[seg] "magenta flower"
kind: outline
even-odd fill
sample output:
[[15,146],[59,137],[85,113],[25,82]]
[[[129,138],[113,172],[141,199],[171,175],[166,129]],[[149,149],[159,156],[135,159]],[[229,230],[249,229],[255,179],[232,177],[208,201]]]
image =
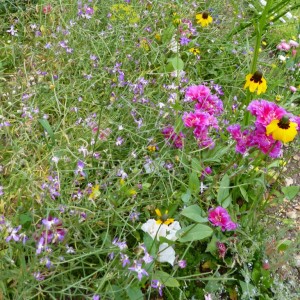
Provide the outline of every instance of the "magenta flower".
[[205,100],[211,95],[210,90],[209,88],[203,85],[201,85],[195,86],[195,85],[187,88],[185,95],[185,101],[189,101],[187,102],[194,101],[201,101]]
[[184,125],[187,127],[196,127],[198,126],[202,128],[210,125],[210,114],[202,111],[201,110],[197,110],[194,112],[188,113],[186,112],[184,113],[183,118]]
[[172,126],[170,126],[170,125],[166,127],[161,131],[167,141],[168,144],[172,144],[175,148],[182,149],[184,142],[185,135],[181,132],[180,132],[177,134]]
[[232,221],[226,209],[220,206],[219,206],[214,209],[210,209],[208,215],[208,219],[214,226],[218,226],[221,227],[222,231],[226,231],[225,230],[229,231],[234,230],[237,228],[237,224]]
[[256,117],[256,119],[255,124],[259,123],[265,126],[269,125],[274,119],[280,120],[283,116],[288,114],[285,109],[284,109],[276,104],[275,103],[264,100],[253,100],[249,105],[247,109],[249,110],[252,115]]

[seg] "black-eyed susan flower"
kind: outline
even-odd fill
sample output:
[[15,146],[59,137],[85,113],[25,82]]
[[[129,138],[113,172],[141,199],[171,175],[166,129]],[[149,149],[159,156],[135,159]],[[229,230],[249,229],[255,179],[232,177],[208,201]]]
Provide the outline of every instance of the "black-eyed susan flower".
[[246,77],[246,82],[244,88],[244,89],[249,88],[250,92],[254,93],[257,89],[257,95],[260,95],[261,93],[265,93],[267,88],[267,83],[261,71],[257,71],[253,74],[248,74]]
[[157,224],[163,224],[168,225],[173,223],[174,221],[174,219],[172,218],[168,218],[168,211],[167,209],[163,215],[159,209],[155,209],[155,212],[158,217],[158,219],[156,221]]
[[190,52],[195,55],[199,55],[200,54],[200,50],[196,48],[190,48],[189,51]]
[[202,12],[204,13],[200,13],[196,15],[196,22],[197,24],[201,24],[202,27],[206,27],[207,26],[211,23],[212,23],[213,19],[208,13],[209,12]]
[[285,143],[292,141],[293,141],[297,134],[297,130],[298,124],[290,121],[288,116],[283,116],[280,120],[276,119],[271,121],[271,122],[266,128],[266,134],[268,135],[272,135],[273,139],[276,140],[281,141]]

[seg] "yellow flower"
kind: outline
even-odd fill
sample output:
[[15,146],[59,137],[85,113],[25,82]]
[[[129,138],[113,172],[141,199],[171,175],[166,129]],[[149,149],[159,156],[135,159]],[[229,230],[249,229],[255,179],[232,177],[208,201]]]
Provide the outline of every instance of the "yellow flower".
[[161,211],[159,209],[155,209],[156,215],[160,218],[156,220],[156,223],[159,224],[163,224],[168,225],[174,222],[174,219],[172,218],[168,218],[168,211],[167,209],[163,215],[162,215]]
[[283,116],[280,121],[276,119],[271,121],[271,122],[266,128],[266,134],[269,135],[271,134],[274,140],[278,140],[284,142],[282,143],[286,143],[292,141],[293,141],[297,134],[297,127],[298,127],[297,123],[293,122],[289,120],[288,116]]
[[201,24],[202,27],[205,27],[209,25],[213,20],[213,18],[206,12],[202,12],[204,13],[200,13],[196,15],[196,22],[197,24]]
[[154,37],[157,41],[160,41],[161,39],[161,35],[158,33],[156,33]]
[[196,55],[200,54],[200,50],[196,48],[190,48],[189,51],[190,52],[195,55]]
[[280,101],[282,97],[281,95],[276,95],[275,99],[276,101]]
[[92,186],[92,190],[91,194],[90,194],[88,199],[91,200],[95,200],[100,194],[99,187],[100,187],[98,184],[96,185],[93,187]]
[[154,145],[150,145],[147,147],[148,151],[153,152],[157,151],[156,150],[156,146]]
[[264,77],[263,76],[261,71],[257,71],[253,74],[248,74],[246,77],[246,82],[244,88],[244,89],[249,88],[250,92],[254,93],[257,89],[257,95],[260,95],[261,93],[265,93],[267,89],[267,83]]
[[147,39],[143,38],[140,40],[140,48],[145,49],[143,50],[149,51],[150,49]]

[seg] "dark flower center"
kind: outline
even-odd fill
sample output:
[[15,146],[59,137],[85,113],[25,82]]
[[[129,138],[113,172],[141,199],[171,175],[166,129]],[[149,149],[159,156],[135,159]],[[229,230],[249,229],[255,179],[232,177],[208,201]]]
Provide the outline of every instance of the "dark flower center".
[[287,129],[291,126],[290,125],[289,117],[285,115],[285,116],[282,117],[278,124],[278,127],[282,129]]
[[254,81],[256,83],[260,83],[261,85],[262,81],[263,80],[261,80],[263,76],[262,72],[260,71],[256,71],[251,78],[250,81]]
[[202,18],[205,19],[207,19],[209,15],[207,12],[203,12],[202,14]]

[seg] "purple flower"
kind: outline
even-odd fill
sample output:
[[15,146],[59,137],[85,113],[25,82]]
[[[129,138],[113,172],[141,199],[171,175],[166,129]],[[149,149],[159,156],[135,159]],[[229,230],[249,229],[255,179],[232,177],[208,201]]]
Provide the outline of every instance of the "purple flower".
[[127,243],[126,245],[126,241],[120,241],[120,239],[119,238],[115,238],[112,243],[114,245],[118,247],[121,251],[128,248]]
[[128,270],[136,272],[138,277],[138,280],[141,281],[142,277],[145,276],[149,276],[149,274],[142,268],[142,264],[137,262],[138,261],[134,261],[134,265],[133,266],[128,268]]
[[184,36],[180,38],[180,44],[183,45],[188,45],[188,44],[190,41],[190,39]]
[[43,226],[44,225],[48,231],[49,230],[54,226],[63,224],[62,223],[60,219],[59,221],[59,219],[55,217],[50,216],[46,219],[43,219],[42,222]]
[[18,36],[17,32],[18,31],[14,29],[14,25],[11,25],[10,29],[5,32],[7,32],[11,34],[13,36]]
[[45,279],[45,275],[44,277],[39,271],[34,273],[33,274],[34,278],[39,281],[41,281]]
[[134,211],[130,213],[129,218],[132,222],[134,222],[138,220],[139,220],[140,213],[136,211]]
[[101,299],[99,295],[98,296],[97,294],[93,296],[92,299],[93,300],[100,300]]
[[18,227],[13,228],[9,228],[9,232],[10,232],[9,236],[6,238],[6,242],[8,242],[12,239],[17,242],[18,240],[19,242],[20,237],[17,233],[21,228],[23,226],[19,225]]
[[41,237],[38,242],[37,245],[36,250],[36,254],[40,254],[45,247],[44,244],[45,244],[45,240],[44,237]]
[[145,250],[145,254],[142,259],[146,264],[152,263],[151,262],[153,261],[153,257],[146,251]]
[[178,262],[178,266],[182,269],[186,267],[187,263],[186,264],[186,260],[179,260]]
[[151,287],[155,289],[158,289],[158,292],[161,297],[162,297],[163,293],[163,290],[162,290],[164,286],[165,285],[161,284],[159,280],[154,279],[154,280],[151,281]]
[[120,254],[121,256],[122,267],[126,267],[125,266],[130,264],[130,261],[128,255],[122,253]]
[[87,176],[86,175],[83,171],[85,165],[84,162],[83,162],[79,160],[77,164],[77,169],[75,171],[75,175],[79,175],[78,174],[83,177]]

